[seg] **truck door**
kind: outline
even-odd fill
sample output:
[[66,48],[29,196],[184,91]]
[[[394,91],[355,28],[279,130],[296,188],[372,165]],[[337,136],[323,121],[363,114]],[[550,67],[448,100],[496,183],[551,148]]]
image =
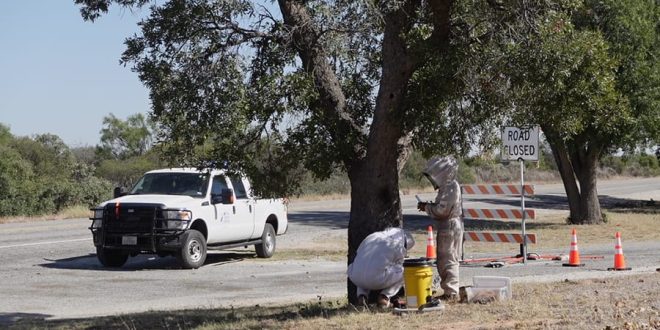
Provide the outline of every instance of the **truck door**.
[[248,239],[251,237],[254,230],[255,222],[255,200],[249,196],[242,178],[238,176],[231,176],[230,179],[236,198],[235,205],[235,213],[234,215],[237,226],[237,235],[242,239]]
[[221,196],[222,196],[222,190],[229,188],[227,180],[224,175],[217,175],[213,177],[211,189],[211,199],[213,204],[214,212],[213,220],[209,222],[209,243],[223,243],[236,241],[241,239],[239,236],[240,230],[235,213],[236,204],[223,204],[220,199],[215,200]]

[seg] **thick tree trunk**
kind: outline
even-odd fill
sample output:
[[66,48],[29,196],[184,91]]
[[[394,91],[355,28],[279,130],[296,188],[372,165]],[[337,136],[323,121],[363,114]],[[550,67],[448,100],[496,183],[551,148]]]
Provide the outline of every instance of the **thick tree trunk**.
[[570,212],[569,223],[574,224],[597,224],[603,222],[603,220],[596,188],[597,184],[597,173],[598,159],[602,150],[597,143],[592,142],[588,144],[579,142],[579,139],[571,140],[567,146],[551,129],[544,128],[544,132],[549,143],[559,170],[568,200]]
[[[595,145],[585,149],[581,149],[573,153],[573,157],[574,169],[580,185],[581,196],[580,201],[580,213],[577,221],[570,223],[585,224],[598,224],[603,222],[601,210],[597,192],[597,176],[598,156],[600,153]],[[574,165],[579,163],[579,166]]]
[[580,215],[581,195],[578,187],[568,151],[567,150],[561,139],[557,138],[548,130],[544,129],[545,134],[552,151],[555,160],[565,189],[569,206],[569,222],[574,221],[571,219],[579,219]]
[[[421,61],[419,53],[411,54],[404,38],[414,23],[414,14],[421,4],[418,0],[405,2],[397,10],[385,13],[382,47],[382,73],[372,121],[366,144],[360,133],[362,128],[356,125],[346,110],[346,101],[337,78],[328,62],[324,50],[316,42],[319,34],[304,3],[291,0],[278,0],[285,24],[292,27],[295,48],[306,71],[313,76],[320,96],[315,108],[321,110],[333,135],[333,142],[344,148],[352,148],[353,153],[342,159],[346,166],[351,184],[351,206],[348,233],[348,265],[354,260],[357,249],[366,236],[389,227],[402,225],[402,211],[399,193],[399,170],[403,167],[410,147],[410,136],[404,132],[401,117],[404,109],[403,105],[407,87],[415,69]],[[428,41],[440,45],[447,44],[449,32],[449,16],[452,0],[435,0],[429,2],[434,22],[434,30]],[[348,296],[351,303],[356,301],[356,287],[348,280]]]
[[[349,175],[351,183],[351,205],[348,232],[348,254],[347,265],[351,264],[355,257],[357,249],[366,236],[374,232],[382,230],[388,227],[397,227],[402,225],[403,220],[398,181],[397,158],[393,153],[380,153],[369,158],[359,166],[355,167]],[[356,286],[347,278],[347,287],[349,300],[352,304],[356,302]]]
[[[403,140],[404,134],[401,122],[397,117],[402,109],[406,88],[412,74],[414,66],[411,55],[407,53],[406,44],[401,35],[408,27],[409,22],[404,11],[385,15],[386,23],[383,40],[383,70],[372,123],[367,144],[367,153],[365,159],[349,173],[351,184],[351,209],[348,233],[348,266],[353,262],[360,243],[371,233],[390,227],[402,226],[402,211],[399,193],[399,170],[407,153],[408,143],[401,151],[399,142]],[[356,289],[349,279],[347,284],[349,301],[353,303],[356,301]]]

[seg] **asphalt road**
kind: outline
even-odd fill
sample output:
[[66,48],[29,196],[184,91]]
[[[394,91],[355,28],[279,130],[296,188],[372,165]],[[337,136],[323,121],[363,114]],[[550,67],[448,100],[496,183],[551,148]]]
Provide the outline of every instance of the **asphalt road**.
[[[0,325],[10,323],[21,318],[73,318],[157,310],[262,305],[341,297],[345,294],[345,262],[321,260],[297,260],[277,261],[254,259],[253,248],[211,253],[205,266],[196,270],[179,270],[175,259],[144,256],[133,258],[121,269],[105,269],[97,261],[88,227],[88,219],[70,220],[7,224],[0,225]],[[473,275],[511,276],[514,282],[543,281],[625,275],[621,272],[607,272],[606,268],[612,266],[612,245],[580,248],[581,253],[608,256],[602,260],[590,260],[585,268],[562,268],[560,262],[537,261],[495,269],[468,265],[461,268],[461,285],[470,284]],[[278,237],[278,246],[283,247],[298,246],[306,240],[318,240],[329,235],[345,236],[348,220],[349,200],[292,203],[289,214],[291,223],[288,234]],[[599,193],[603,202],[613,205],[638,200],[660,199],[660,178],[599,182]],[[660,266],[660,242],[627,242],[624,248],[628,265],[636,272],[651,272]],[[535,197],[526,202],[528,206],[549,212],[566,210],[562,185],[538,185]],[[429,221],[414,210],[416,202],[413,196],[403,196],[403,202],[406,227],[423,228]],[[502,201],[483,199],[465,203],[499,203],[499,207],[516,207],[517,199]],[[428,194],[421,197],[431,199],[434,195]],[[567,251],[546,251],[562,253]]]

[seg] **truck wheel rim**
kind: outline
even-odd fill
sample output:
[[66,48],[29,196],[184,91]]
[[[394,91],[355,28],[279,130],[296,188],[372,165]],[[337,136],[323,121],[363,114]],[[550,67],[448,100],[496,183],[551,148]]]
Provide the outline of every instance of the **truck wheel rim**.
[[195,262],[199,261],[201,258],[201,253],[202,255],[201,248],[201,244],[196,240],[192,240],[189,245],[188,248],[188,252],[191,260]]
[[266,250],[270,252],[273,248],[273,237],[271,233],[267,233],[265,243]]

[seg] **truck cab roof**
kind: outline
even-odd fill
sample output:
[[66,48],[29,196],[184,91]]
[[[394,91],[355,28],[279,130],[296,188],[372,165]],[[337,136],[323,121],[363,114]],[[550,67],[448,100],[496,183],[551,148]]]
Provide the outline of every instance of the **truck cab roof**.
[[217,169],[212,169],[208,168],[200,169],[190,167],[187,167],[183,168],[172,168],[158,169],[146,172],[146,174],[153,173],[210,173],[214,175],[223,174],[225,174],[225,170]]

